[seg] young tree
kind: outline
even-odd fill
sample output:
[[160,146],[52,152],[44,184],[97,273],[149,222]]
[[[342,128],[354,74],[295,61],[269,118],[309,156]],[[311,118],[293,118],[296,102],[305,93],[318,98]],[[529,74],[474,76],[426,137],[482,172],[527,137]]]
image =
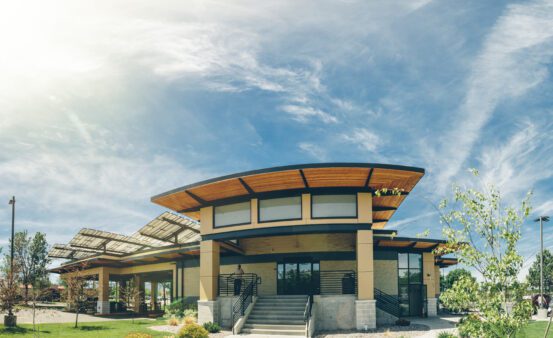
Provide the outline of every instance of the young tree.
[[[511,337],[528,322],[532,312],[531,303],[522,299],[526,286],[517,281],[517,277],[522,267],[523,259],[518,253],[516,247],[521,235],[520,226],[530,213],[529,193],[518,208],[504,206],[499,192],[492,186],[486,187],[481,191],[470,188],[462,188],[455,186],[452,205],[446,200],[439,205],[443,211],[442,221],[445,225],[444,234],[448,241],[447,245],[436,253],[456,253],[461,263],[474,269],[481,275],[481,282],[465,276],[455,282],[451,288],[442,293],[440,298],[446,307],[455,310],[461,310],[467,308],[476,308],[476,312],[468,315],[460,322],[459,329],[462,335],[472,337]],[[478,172],[474,170],[474,175],[478,177]]]
[[0,277],[0,309],[3,311],[8,311],[8,315],[4,316],[4,325],[8,327],[14,327],[16,324],[16,319],[13,313],[14,305],[16,304],[17,296],[19,291],[17,279],[18,272],[16,265],[12,271],[9,267],[9,260],[5,260],[7,263],[7,268],[5,262],[2,270],[2,274]]
[[75,267],[65,275],[64,274],[64,279],[67,286],[65,290],[66,294],[66,302],[74,309],[76,314],[74,327],[77,328],[78,326],[78,319],[79,313],[81,309],[84,305],[88,297],[88,295],[85,288],[87,283],[87,278],[83,275],[82,271],[86,269],[86,265],[84,263]]
[[471,273],[467,270],[465,269],[460,268],[452,270],[448,273],[442,281],[443,285],[442,284],[443,290],[446,290],[452,287],[455,282],[461,279],[461,277],[466,277],[470,278],[474,280],[474,278]]
[[[553,290],[553,255],[550,250],[545,249],[543,254],[544,282],[544,292],[549,293]],[[539,290],[540,286],[540,258],[541,254],[538,253],[535,260],[530,268],[528,273],[527,280],[528,284],[535,290]]]
[[26,230],[24,231],[15,233],[14,242],[14,262],[18,265],[19,275],[19,281],[23,284],[25,292],[24,299],[26,304],[28,301],[29,285],[33,286],[36,282],[47,278],[47,266],[51,260],[48,257],[48,246],[45,235],[44,233],[38,232],[33,237],[29,236]]
[[140,310],[140,306],[142,302],[143,298],[143,293],[138,285],[136,285],[135,280],[127,281],[125,286],[121,288],[120,292],[121,296],[125,301],[127,305],[127,310],[128,312],[128,305],[131,304],[133,305],[132,316],[132,321],[134,325],[134,319],[136,315]]

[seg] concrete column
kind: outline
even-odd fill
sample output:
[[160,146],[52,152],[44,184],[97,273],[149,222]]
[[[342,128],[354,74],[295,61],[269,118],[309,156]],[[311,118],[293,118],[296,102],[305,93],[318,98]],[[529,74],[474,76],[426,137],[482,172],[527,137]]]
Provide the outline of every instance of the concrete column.
[[427,301],[428,315],[429,317],[437,315],[436,280],[435,258],[433,253],[429,252],[425,252],[423,255],[423,282],[427,288]]
[[374,300],[374,276],[373,243],[373,230],[359,230],[357,233],[356,249],[357,263],[358,287],[358,300]]
[[102,314],[109,314],[110,310],[109,305],[109,272],[103,267],[99,269],[98,278],[98,294],[97,309],[97,313]]
[[435,290],[436,298],[439,298],[439,296],[441,292],[441,286],[440,284],[441,280],[440,267],[435,265],[434,268],[435,274],[434,272],[435,280]]
[[371,329],[376,328],[376,302],[374,299],[374,277],[373,242],[373,230],[358,230],[357,235],[356,247],[357,261],[358,289],[358,296],[355,303],[356,311],[356,328],[359,330]]
[[158,282],[156,281],[151,281],[150,296],[150,303],[151,309],[156,310],[157,302],[157,296]]
[[[144,284],[143,280],[140,275],[134,275],[133,278],[134,289],[137,290],[139,294],[135,299],[132,299],[133,303],[133,311],[136,313],[140,312],[140,306],[144,297]],[[137,293],[136,291],[134,292]],[[136,295],[131,295],[134,296]]]
[[219,310],[217,300],[217,294],[219,269],[220,250],[219,243],[215,241],[210,240],[206,241],[202,241],[200,247],[200,298],[198,301],[198,322],[202,324],[209,321],[216,323],[218,322],[219,314]]

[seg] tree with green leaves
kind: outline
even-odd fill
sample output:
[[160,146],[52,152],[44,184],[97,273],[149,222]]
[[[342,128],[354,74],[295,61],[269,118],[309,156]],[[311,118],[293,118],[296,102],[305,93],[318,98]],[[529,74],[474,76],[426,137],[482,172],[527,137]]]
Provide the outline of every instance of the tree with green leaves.
[[29,286],[36,287],[44,287],[44,284],[47,283],[48,277],[47,266],[50,261],[48,254],[48,244],[44,233],[38,232],[32,237],[28,235],[27,230],[15,233],[14,242],[14,262],[18,267],[19,282],[23,284],[25,290],[24,295],[25,302],[28,303]]
[[442,290],[446,290],[452,287],[455,282],[463,277],[465,277],[470,278],[474,280],[474,278],[471,273],[467,270],[462,268],[458,268],[451,271],[442,279]]
[[[529,203],[530,193],[522,201],[518,207],[506,206],[503,202],[499,191],[494,187],[478,182],[482,189],[454,187],[452,200],[444,200],[440,205],[444,227],[444,235],[447,239],[447,245],[437,250],[438,254],[456,253],[460,263],[475,270],[480,276],[479,281],[464,275],[440,295],[440,299],[446,307],[456,311],[467,309],[476,309],[460,321],[459,330],[462,336],[473,337],[494,338],[513,337],[530,319],[532,311],[532,304],[522,298],[526,289],[524,284],[518,282],[517,277],[522,268],[523,258],[517,251],[517,244],[521,237],[521,226],[531,210]],[[478,177],[478,172],[473,170],[474,177]]]
[[[545,249],[543,256],[543,267],[544,271],[543,275],[544,279],[544,292],[549,293],[553,291],[553,255],[550,250]],[[535,260],[529,270],[527,278],[528,283],[533,290],[539,290],[540,286],[540,258],[542,254],[538,253]]]

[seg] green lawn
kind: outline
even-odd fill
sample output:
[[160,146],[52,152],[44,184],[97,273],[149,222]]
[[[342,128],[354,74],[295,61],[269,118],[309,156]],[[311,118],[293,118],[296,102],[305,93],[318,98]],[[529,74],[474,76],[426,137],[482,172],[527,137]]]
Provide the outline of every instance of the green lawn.
[[[541,321],[534,321],[529,323],[527,327],[521,332],[516,335],[516,338],[533,338],[537,337],[542,338],[545,332],[545,330],[547,326],[547,322]],[[553,338],[553,322],[547,337],[549,338]]]
[[[124,338],[127,333],[136,332],[148,333],[155,337],[165,337],[170,336],[170,334],[147,329],[150,326],[159,325],[163,325],[165,321],[135,320],[134,325],[131,320],[119,320],[115,321],[95,322],[84,323],[80,323],[77,329],[73,328],[74,323],[52,324],[40,324],[40,337],[65,337],[69,338],[78,337],[111,338]],[[12,330],[8,329],[0,324],[0,337],[33,337],[32,325],[28,324],[23,324]]]

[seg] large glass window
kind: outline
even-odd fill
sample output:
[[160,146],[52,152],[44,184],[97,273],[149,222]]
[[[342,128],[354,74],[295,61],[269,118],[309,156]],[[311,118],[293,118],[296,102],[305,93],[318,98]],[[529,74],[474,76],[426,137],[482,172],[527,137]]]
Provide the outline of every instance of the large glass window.
[[251,223],[251,213],[250,209],[251,207],[250,201],[245,202],[225,205],[221,206],[216,206],[214,210],[214,227],[220,227],[225,226]]
[[339,218],[343,217],[348,218],[353,218],[357,217],[357,196],[354,194],[350,194],[346,195],[312,195],[312,218]]
[[301,211],[301,196],[295,196],[293,197],[277,198],[271,199],[259,200],[259,221],[263,222],[281,220],[287,220],[302,219]]
[[413,316],[421,314],[424,300],[424,292],[425,288],[422,284],[422,255],[419,253],[398,253],[398,284],[400,307],[403,316]]

